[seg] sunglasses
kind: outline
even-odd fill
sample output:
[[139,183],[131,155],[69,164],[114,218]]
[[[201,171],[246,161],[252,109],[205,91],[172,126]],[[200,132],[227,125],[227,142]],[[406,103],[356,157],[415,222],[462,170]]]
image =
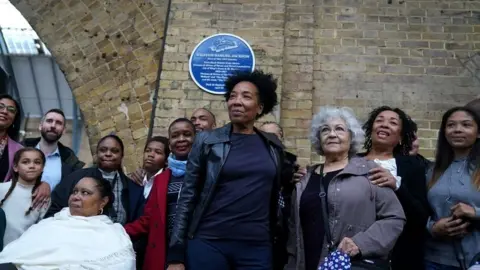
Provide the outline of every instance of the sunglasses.
[[3,111],[4,109],[8,110],[6,111],[12,114],[16,114],[17,110],[15,106],[8,106],[3,103],[0,103],[0,111]]

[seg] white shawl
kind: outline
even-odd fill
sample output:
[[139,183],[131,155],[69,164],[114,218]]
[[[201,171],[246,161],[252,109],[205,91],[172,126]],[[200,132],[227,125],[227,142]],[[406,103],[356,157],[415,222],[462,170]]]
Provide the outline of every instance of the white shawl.
[[18,239],[8,244],[0,255],[0,263],[12,263],[22,270],[75,270],[80,269],[103,270],[135,270],[135,254],[129,237],[121,225],[113,223],[107,216],[103,215],[89,217],[71,216],[68,206],[53,217],[43,220],[37,224],[32,226]]

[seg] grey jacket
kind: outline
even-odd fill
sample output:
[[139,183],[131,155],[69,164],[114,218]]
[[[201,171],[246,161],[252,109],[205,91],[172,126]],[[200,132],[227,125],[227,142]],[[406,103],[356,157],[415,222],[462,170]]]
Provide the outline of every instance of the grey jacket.
[[[372,161],[368,161],[364,158],[351,158],[349,163],[330,183],[328,189],[329,224],[334,244],[338,245],[345,236],[351,238],[359,248],[363,257],[369,257],[386,258],[400,235],[406,221],[404,212],[401,205],[393,191],[389,188],[383,188],[373,185],[367,177],[370,169],[378,166]],[[287,248],[289,255],[289,261],[285,269],[292,270],[305,270],[303,235],[299,215],[300,198],[307,185],[313,171],[310,167],[307,174],[297,185],[292,197],[292,210],[289,225],[290,234]],[[321,256],[321,262],[328,254],[327,243],[324,241]]]

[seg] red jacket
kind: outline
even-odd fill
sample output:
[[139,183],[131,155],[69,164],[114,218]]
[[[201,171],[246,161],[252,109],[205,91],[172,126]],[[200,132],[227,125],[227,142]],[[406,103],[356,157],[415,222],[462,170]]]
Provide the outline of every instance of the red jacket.
[[143,270],[151,270],[164,269],[166,257],[167,237],[167,199],[168,185],[171,175],[171,171],[167,168],[160,174],[155,177],[153,186],[144,209],[144,213],[140,218],[133,222],[125,225],[125,229],[129,236],[133,239],[142,235],[143,234],[148,234],[148,244],[146,250],[144,262],[143,266]]

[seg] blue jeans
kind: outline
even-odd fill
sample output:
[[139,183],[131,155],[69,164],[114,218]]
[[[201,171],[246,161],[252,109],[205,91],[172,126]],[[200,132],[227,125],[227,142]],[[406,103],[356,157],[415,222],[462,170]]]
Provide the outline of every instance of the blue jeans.
[[428,261],[425,261],[425,270],[461,270],[461,268],[459,267],[444,265]]
[[263,244],[224,240],[207,240],[195,238],[188,241],[187,248],[187,269],[192,270],[272,270],[272,248],[270,243]]

